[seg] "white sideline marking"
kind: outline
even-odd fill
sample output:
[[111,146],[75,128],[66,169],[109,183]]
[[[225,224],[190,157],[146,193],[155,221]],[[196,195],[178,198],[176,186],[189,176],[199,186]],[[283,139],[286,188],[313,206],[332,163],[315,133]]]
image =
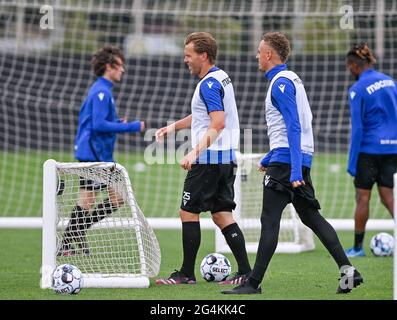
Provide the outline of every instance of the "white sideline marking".
[[[37,229],[42,228],[42,218],[38,217],[23,218],[19,217],[2,217],[0,220],[0,228]],[[181,223],[179,218],[147,218],[149,225],[154,229],[181,229]],[[370,219],[367,223],[366,230],[372,231],[377,230],[394,230],[394,223],[392,219]],[[354,230],[354,219],[328,219],[327,221],[337,230],[343,230],[350,231]],[[211,218],[202,218],[200,221],[200,225],[203,230],[215,230],[215,225]],[[245,219],[248,225],[256,228],[260,225],[259,218],[257,219]],[[116,227],[126,226],[122,222],[118,223],[115,221],[110,222]],[[288,226],[288,221],[282,221],[287,228]],[[101,227],[101,222],[96,227]],[[241,226],[245,223],[240,222]]]

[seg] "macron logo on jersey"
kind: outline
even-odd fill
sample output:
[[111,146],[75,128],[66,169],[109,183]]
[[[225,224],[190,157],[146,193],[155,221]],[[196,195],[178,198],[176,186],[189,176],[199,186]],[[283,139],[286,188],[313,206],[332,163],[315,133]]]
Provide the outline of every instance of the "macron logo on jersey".
[[105,93],[100,92],[98,95],[99,98],[102,102],[105,95],[103,94]]
[[278,87],[282,93],[284,93],[285,87],[285,85],[284,84],[280,84]]
[[356,92],[352,91],[351,93],[350,91],[350,98],[353,100],[356,95]]
[[210,89],[212,88],[213,82],[209,81],[208,80],[207,84]]
[[395,84],[393,80],[381,80],[372,84],[365,88],[370,95],[376,91],[385,87],[390,87],[395,86]]

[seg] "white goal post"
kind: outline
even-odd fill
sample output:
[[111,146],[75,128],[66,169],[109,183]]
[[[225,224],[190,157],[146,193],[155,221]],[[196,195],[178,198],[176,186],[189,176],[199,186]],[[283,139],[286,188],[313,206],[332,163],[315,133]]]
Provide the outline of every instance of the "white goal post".
[[[43,194],[42,273],[41,288],[50,288],[52,284],[52,273],[57,265],[68,263],[76,266],[83,272],[84,287],[129,288],[145,288],[149,286],[149,278],[157,275],[159,271],[161,258],[160,248],[156,237],[153,231],[136,202],[128,174],[124,167],[115,163],[61,163],[54,160],[48,160],[44,163]],[[91,207],[84,212],[78,206],[83,180],[86,194],[95,196],[90,199]],[[117,206],[112,203],[112,197],[118,198]],[[72,218],[75,211],[77,215]]]
[[[256,253],[259,241],[261,225],[260,219],[262,204],[262,198],[263,186],[262,188],[263,175],[257,171],[258,164],[264,155],[260,154],[245,154],[237,153],[238,166],[235,183],[235,201],[237,205],[234,214],[235,218],[243,232],[245,237],[247,251]],[[288,205],[283,213],[280,225],[279,241],[276,249],[276,253],[296,253],[315,249],[312,231],[302,223],[292,205]],[[216,252],[231,252],[221,232],[217,228],[216,233]]]

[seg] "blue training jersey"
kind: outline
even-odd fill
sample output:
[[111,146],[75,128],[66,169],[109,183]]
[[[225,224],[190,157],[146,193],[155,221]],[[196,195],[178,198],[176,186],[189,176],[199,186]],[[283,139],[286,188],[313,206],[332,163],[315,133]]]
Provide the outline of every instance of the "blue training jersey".
[[75,158],[80,161],[89,161],[87,162],[100,161],[109,162],[113,161],[113,154],[116,138],[116,134],[122,132],[139,132],[141,124],[139,121],[124,123],[118,118],[111,89],[113,85],[110,81],[100,76],[90,89],[88,95],[81,108],[79,115],[79,120],[76,138],[75,139]]
[[382,154],[397,154],[397,90],[395,81],[388,75],[378,72],[373,69],[368,69],[360,74],[359,78],[348,91],[351,117],[351,139],[348,166],[348,171],[352,176],[356,176],[356,169],[358,158],[360,152],[364,153],[381,155]]

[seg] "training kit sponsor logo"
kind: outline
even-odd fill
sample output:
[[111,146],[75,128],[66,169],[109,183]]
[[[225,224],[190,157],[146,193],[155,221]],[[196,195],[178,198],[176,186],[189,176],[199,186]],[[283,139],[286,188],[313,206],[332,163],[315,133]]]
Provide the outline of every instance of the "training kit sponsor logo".
[[229,83],[230,85],[231,81],[230,77],[228,77],[222,80],[222,84],[225,88]]
[[380,142],[381,145],[393,145],[397,144],[397,140],[393,139],[395,140],[391,139],[381,139]]
[[394,81],[392,80],[381,80],[372,84],[365,88],[370,95],[376,91],[381,89],[385,87],[394,87],[395,85]]
[[284,84],[280,84],[278,87],[283,94],[285,90],[285,85]]
[[270,180],[270,175],[265,175],[265,180],[264,183],[266,187],[269,182]]
[[190,192],[183,191],[183,202],[185,206],[190,199]]

